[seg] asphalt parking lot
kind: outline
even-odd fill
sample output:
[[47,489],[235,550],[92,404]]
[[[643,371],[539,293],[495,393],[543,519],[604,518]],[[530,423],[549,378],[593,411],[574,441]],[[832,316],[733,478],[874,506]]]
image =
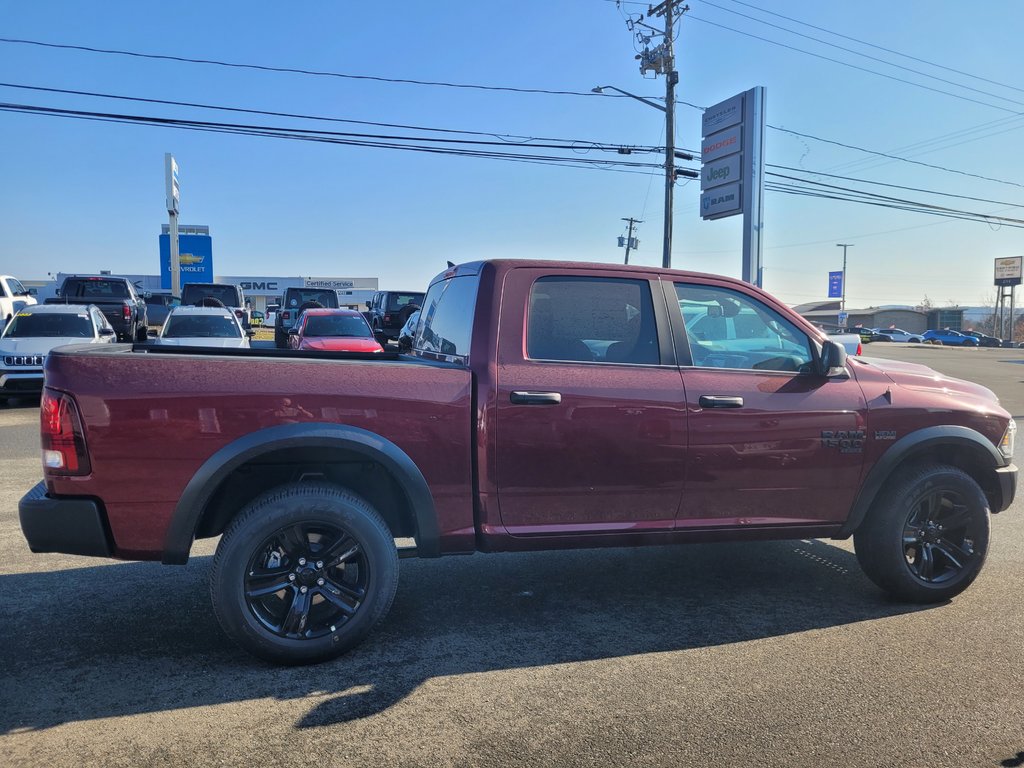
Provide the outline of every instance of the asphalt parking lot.
[[[805,541],[517,554],[402,562],[402,578],[391,615],[361,648],[334,662],[307,668],[275,668],[249,658],[223,637],[212,614],[206,584],[214,542],[200,542],[187,568],[29,553],[17,524],[17,499],[39,479],[38,408],[31,400],[0,406],[0,666],[0,752],[6,765],[350,765],[981,766],[1009,765],[1024,749],[1024,524],[1021,501],[993,519],[993,544],[985,570],[972,588],[949,604],[925,607],[891,603],[860,573],[849,542]],[[938,348],[875,343],[865,353],[920,362],[991,387],[1020,422],[1024,420],[1024,350]]]

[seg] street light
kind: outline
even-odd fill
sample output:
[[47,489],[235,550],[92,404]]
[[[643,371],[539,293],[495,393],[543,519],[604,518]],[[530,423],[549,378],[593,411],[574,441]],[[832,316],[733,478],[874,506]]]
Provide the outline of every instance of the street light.
[[638,101],[665,113],[666,119],[665,135],[666,139],[665,158],[665,193],[663,243],[663,268],[671,268],[672,229],[673,197],[676,171],[675,166],[674,128],[675,108],[674,87],[678,79],[678,73],[672,70],[667,73],[667,94],[665,106],[653,101],[610,85],[595,87],[591,91],[599,94],[606,90],[611,90]]

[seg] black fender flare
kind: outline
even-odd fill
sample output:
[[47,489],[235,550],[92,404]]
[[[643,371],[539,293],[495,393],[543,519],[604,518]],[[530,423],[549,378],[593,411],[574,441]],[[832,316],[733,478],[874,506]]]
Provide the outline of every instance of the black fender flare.
[[993,444],[984,435],[970,428],[956,425],[939,425],[921,429],[905,436],[891,445],[869,471],[846,522],[833,538],[847,538],[858,528],[865,518],[872,504],[886,482],[899,465],[916,454],[922,454],[937,446],[957,446],[969,451],[974,458],[981,457],[983,462],[990,462],[990,468],[994,470],[1008,463]]
[[427,482],[414,462],[401,448],[385,438],[362,428],[338,424],[308,422],[274,426],[245,435],[222,447],[204,462],[186,486],[176,506],[165,535],[162,562],[166,564],[183,564],[187,562],[201,516],[215,491],[229,474],[247,462],[272,451],[296,447],[343,448],[382,465],[396,481],[406,497],[415,516],[417,553],[419,557],[436,557],[440,555],[440,538],[435,507]]

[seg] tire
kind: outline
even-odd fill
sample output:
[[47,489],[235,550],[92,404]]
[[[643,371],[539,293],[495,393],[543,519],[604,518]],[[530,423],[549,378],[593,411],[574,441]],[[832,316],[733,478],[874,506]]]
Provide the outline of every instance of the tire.
[[358,645],[389,611],[398,583],[398,558],[392,534],[379,514],[365,500],[342,488],[324,483],[292,483],[273,489],[248,504],[231,523],[219,543],[211,573],[210,588],[214,611],[224,632],[247,652],[271,662],[291,665],[321,662],[338,656]]
[[144,342],[148,341],[148,329],[146,325],[139,325],[135,331],[134,337],[136,342]]
[[280,330],[279,328],[275,327],[274,337],[275,347],[279,349],[283,349],[288,347],[287,339],[288,339],[287,335]]
[[856,556],[866,575],[893,598],[914,603],[945,602],[965,590],[975,579],[983,566],[989,546],[990,526],[988,500],[975,480],[958,468],[939,464],[916,466],[894,477],[876,500],[864,522],[854,534]]
[[914,337],[911,337],[908,341],[908,343],[921,343],[922,339]]

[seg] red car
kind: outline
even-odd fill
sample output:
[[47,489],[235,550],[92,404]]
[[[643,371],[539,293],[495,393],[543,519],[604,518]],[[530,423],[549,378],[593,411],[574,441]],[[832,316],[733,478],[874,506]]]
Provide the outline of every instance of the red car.
[[350,352],[384,352],[382,346],[376,341],[368,324],[360,312],[348,309],[310,309],[305,311],[295,327],[289,331],[289,348],[297,350],[308,350]]

